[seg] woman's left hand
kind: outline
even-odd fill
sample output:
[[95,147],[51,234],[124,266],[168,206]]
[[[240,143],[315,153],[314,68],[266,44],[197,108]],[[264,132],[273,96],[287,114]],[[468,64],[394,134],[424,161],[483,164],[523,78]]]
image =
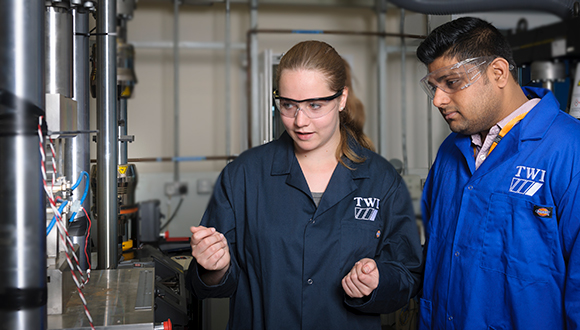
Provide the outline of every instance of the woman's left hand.
[[375,260],[368,258],[364,258],[357,262],[346,276],[342,280],[342,286],[348,296],[352,298],[361,298],[370,295],[374,289],[378,288],[379,278],[379,273]]

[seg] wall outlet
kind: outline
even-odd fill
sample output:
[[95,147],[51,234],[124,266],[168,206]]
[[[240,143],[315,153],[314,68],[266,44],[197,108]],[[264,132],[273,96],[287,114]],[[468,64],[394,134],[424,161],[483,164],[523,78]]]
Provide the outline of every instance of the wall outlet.
[[210,179],[198,179],[197,182],[197,193],[200,194],[211,194],[213,190],[213,181]]
[[188,191],[188,184],[185,182],[171,182],[165,184],[165,193],[168,197],[179,196],[187,195]]

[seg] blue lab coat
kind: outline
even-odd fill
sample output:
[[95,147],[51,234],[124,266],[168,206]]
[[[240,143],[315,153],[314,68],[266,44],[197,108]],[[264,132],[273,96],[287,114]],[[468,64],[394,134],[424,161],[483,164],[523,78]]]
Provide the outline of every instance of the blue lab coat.
[[[207,286],[200,280],[198,266],[193,262],[187,277],[197,298],[218,297],[230,297],[229,329],[380,329],[380,313],[392,312],[403,306],[418,292],[421,281],[422,255],[417,227],[409,194],[403,180],[385,159],[355,143],[351,143],[359,155],[367,158],[365,162],[358,164],[347,161],[352,170],[338,164],[317,208],[294,152],[292,139],[285,132],[280,139],[244,152],[221,172],[201,225],[215,228],[226,236],[232,257],[231,266],[221,283],[215,286]],[[356,262],[365,257],[374,259],[377,263],[380,276],[379,285],[369,297],[361,299],[347,298],[340,281],[351,269]]]
[[552,93],[541,88],[523,88],[526,95],[541,97],[541,101],[526,115],[524,119],[510,130],[479,168],[475,169],[474,151],[469,136],[453,133],[442,144],[425,186],[423,197],[423,217],[427,235],[426,264],[423,294],[420,300],[420,329],[577,329],[580,321],[580,142],[580,121],[559,110],[559,106]]

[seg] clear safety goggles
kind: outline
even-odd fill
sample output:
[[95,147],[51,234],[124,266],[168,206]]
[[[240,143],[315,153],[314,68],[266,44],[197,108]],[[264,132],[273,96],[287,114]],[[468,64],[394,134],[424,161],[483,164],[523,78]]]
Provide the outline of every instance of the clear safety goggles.
[[425,92],[430,98],[434,98],[437,87],[446,93],[451,94],[457,92],[466,88],[473,84],[481,77],[481,72],[497,57],[489,56],[484,56],[482,57],[470,58],[449,66],[433,71],[420,80],[420,84]]
[[343,94],[343,88],[332,96],[300,100],[295,100],[288,98],[281,97],[277,90],[273,92],[275,105],[282,116],[293,118],[297,116],[299,110],[302,110],[305,115],[312,119],[313,119],[322,117],[329,113],[334,108],[331,102]]

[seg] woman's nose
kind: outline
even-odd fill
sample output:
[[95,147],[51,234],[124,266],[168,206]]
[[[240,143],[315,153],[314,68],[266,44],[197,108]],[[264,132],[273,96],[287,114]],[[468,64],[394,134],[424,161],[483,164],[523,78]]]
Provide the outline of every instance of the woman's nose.
[[297,108],[295,115],[295,122],[296,126],[300,127],[307,126],[309,122],[310,119],[306,114],[302,108]]

